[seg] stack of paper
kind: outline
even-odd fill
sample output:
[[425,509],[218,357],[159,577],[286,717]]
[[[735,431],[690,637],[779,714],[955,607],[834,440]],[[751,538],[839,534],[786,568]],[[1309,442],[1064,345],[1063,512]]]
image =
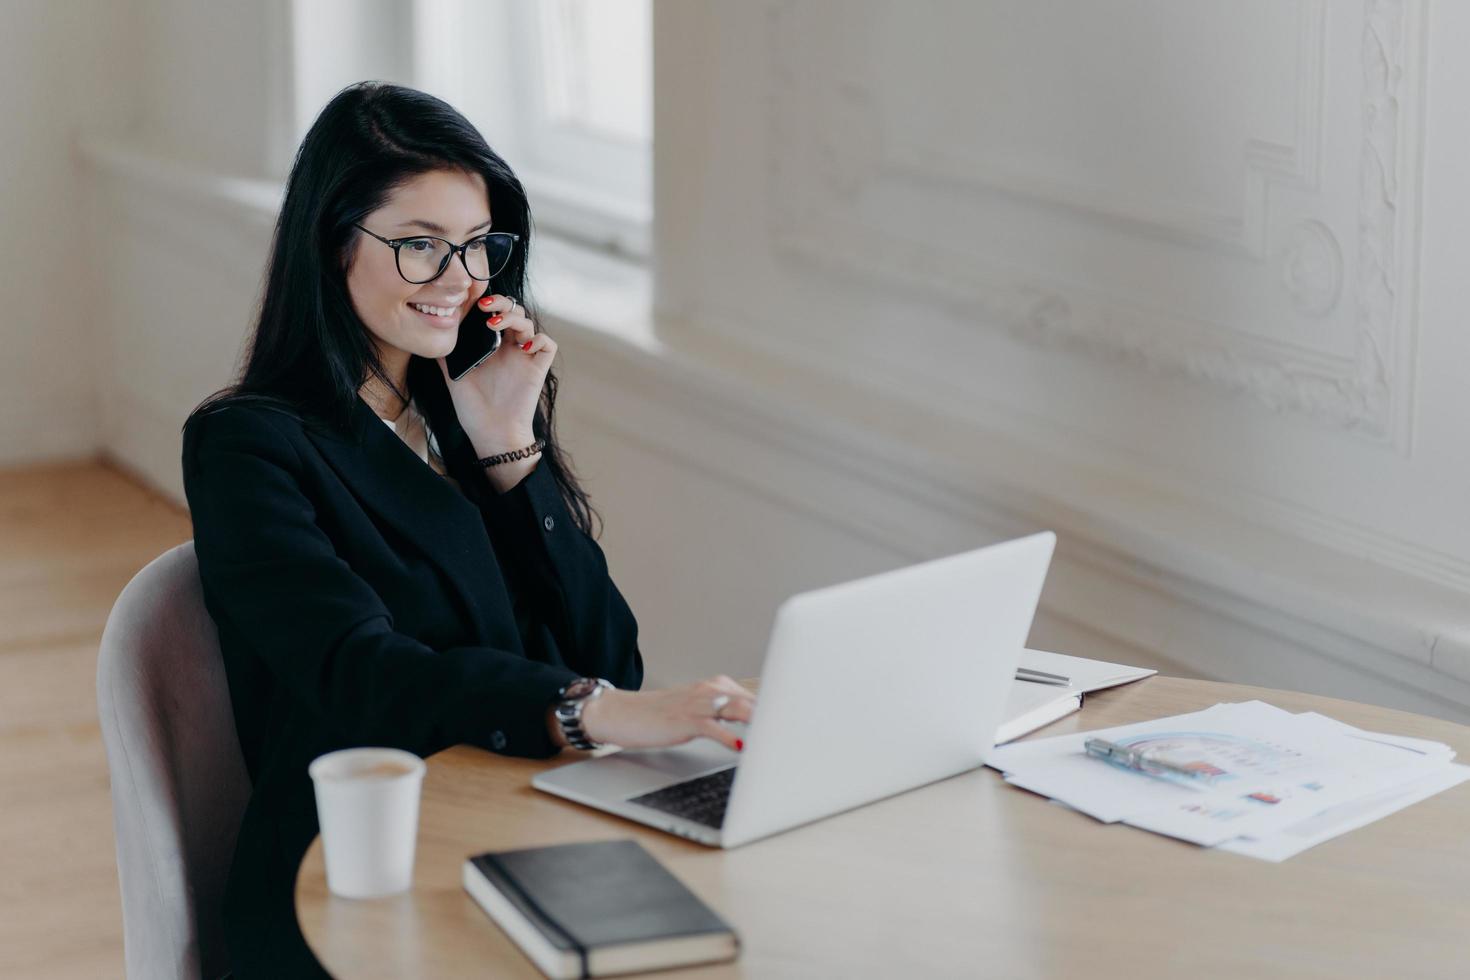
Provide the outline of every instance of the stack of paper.
[[[1443,743],[1363,731],[1316,713],[1293,714],[1259,701],[1217,705],[1202,711],[1137,724],[1016,744],[996,749],[988,764],[1004,772],[1008,782],[1051,798],[1105,822],[1121,822],[1150,831],[1267,860],[1280,861],[1318,843],[1361,826],[1470,778],[1470,767],[1452,763],[1455,752]],[[1086,754],[1084,742],[1097,737],[1198,772],[1189,777],[1144,772]]]

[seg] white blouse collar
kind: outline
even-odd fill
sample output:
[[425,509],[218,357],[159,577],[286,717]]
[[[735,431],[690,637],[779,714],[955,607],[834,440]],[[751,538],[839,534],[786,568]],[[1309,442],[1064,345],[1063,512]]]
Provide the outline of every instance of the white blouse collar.
[[397,420],[381,419],[387,427],[394,431],[425,463],[429,463],[429,444],[433,437],[428,430],[426,419],[418,410],[416,403],[412,399],[401,413]]

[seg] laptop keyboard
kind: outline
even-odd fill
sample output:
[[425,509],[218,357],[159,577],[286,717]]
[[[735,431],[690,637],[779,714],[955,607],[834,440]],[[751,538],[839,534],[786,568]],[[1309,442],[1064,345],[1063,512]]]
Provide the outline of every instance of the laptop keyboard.
[[661,788],[655,791],[633,798],[629,801],[686,819],[716,829],[722,827],[736,768],[733,766],[716,772]]

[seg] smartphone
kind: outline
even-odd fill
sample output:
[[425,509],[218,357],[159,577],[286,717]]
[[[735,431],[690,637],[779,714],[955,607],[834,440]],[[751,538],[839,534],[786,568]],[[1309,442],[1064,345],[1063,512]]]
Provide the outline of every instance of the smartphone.
[[499,349],[502,341],[502,331],[490,328],[485,323],[487,316],[479,307],[477,300],[466,318],[459,324],[456,345],[445,359],[446,367],[451,380],[458,381]]

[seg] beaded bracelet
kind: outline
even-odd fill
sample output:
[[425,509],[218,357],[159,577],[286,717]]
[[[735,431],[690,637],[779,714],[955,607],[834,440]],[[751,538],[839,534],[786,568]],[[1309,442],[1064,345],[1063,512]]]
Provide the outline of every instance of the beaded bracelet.
[[545,445],[545,438],[539,439],[532,445],[516,450],[485,457],[478,460],[478,464],[482,466],[491,466],[511,461],[523,459],[541,452]]

